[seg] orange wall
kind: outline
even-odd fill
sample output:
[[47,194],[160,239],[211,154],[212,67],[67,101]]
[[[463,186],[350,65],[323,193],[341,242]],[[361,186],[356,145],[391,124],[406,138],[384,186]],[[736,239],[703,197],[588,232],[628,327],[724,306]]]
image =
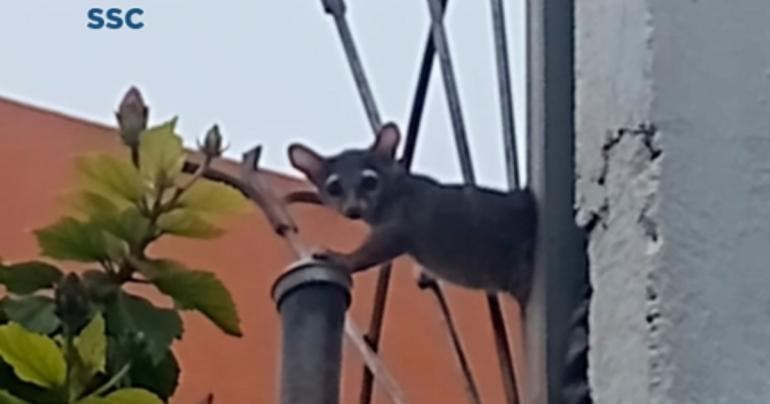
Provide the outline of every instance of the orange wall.
[[[290,254],[281,241],[275,237],[261,214],[256,212],[229,222],[226,235],[212,242],[169,238],[155,247],[158,254],[172,256],[193,267],[215,271],[232,292],[240,313],[244,337],[239,339],[223,335],[203,317],[194,313],[184,314],[185,330],[183,340],[175,344],[182,368],[181,384],[172,403],[196,403],[210,392],[215,393],[216,403],[275,403],[280,336],[279,319],[269,293],[273,281],[290,261]],[[0,99],[0,256],[10,262],[34,258],[38,252],[32,230],[51,223],[62,213],[58,198],[74,185],[73,157],[95,151],[123,151],[112,129]],[[434,300],[430,294],[415,287],[412,265],[404,258],[397,262],[387,308],[382,347],[382,357],[412,403],[467,403],[464,387]],[[491,330],[482,294],[447,286],[447,294],[485,403],[503,403],[503,397]],[[365,226],[347,222],[316,206],[298,206],[291,208],[305,239],[315,244],[347,249],[353,248],[365,230]],[[367,327],[377,270],[356,276],[351,313],[361,327]],[[357,403],[361,379],[361,362],[354,348],[346,346],[344,353],[343,384],[343,403]],[[278,174],[269,174],[268,179],[280,193],[306,186],[298,180]],[[505,298],[507,316],[518,325],[518,311],[510,299]],[[381,391],[375,390],[375,403],[390,403]],[[230,162],[221,162],[220,169],[233,170],[236,166]],[[156,298],[151,289],[140,291]],[[267,150],[266,153],[283,153],[283,150]],[[509,326],[511,333],[519,328]]]

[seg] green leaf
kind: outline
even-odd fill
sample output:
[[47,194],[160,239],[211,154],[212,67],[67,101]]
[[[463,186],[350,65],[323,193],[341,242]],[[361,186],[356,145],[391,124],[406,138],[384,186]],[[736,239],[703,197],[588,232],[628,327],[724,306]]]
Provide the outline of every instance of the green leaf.
[[74,340],[74,345],[85,371],[88,376],[86,380],[90,380],[93,376],[99,372],[104,372],[106,361],[106,352],[105,321],[101,313],[97,313],[88,324]]
[[0,404],[27,404],[29,403],[19,398],[14,396],[8,392],[3,390],[0,390]]
[[197,181],[187,190],[181,196],[178,203],[181,207],[203,214],[218,217],[224,216],[229,214],[246,213],[253,207],[250,201],[237,190],[225,184],[204,179]]
[[15,373],[21,380],[48,388],[54,388],[64,384],[66,375],[66,365],[63,353],[53,340],[42,335],[28,331],[15,322],[0,326],[0,356],[7,363],[13,367]]
[[108,232],[114,236],[126,242],[131,246],[138,247],[147,233],[151,222],[134,207],[129,207],[120,212],[116,212],[110,215],[98,215],[92,216],[92,223]]
[[93,302],[100,306],[106,301],[114,297],[115,293],[120,289],[120,283],[107,273],[101,270],[89,270],[81,273],[81,278],[83,285],[88,293],[88,295]]
[[114,300],[108,304],[106,311],[107,328],[110,335],[117,336],[123,335],[128,336],[128,340],[139,340],[155,365],[159,363],[164,357],[174,338],[181,339],[182,331],[182,319],[176,310],[156,307],[146,299],[120,291],[116,296]]
[[180,370],[179,365],[172,351],[168,350],[162,361],[156,364],[144,355],[134,355],[130,371],[131,385],[149,390],[153,392],[163,399],[166,400],[173,395],[178,385],[178,381]]
[[[113,215],[119,211],[118,204],[114,201],[96,192],[87,190],[82,190],[67,198],[66,202],[77,212],[84,214],[90,217],[97,215]],[[131,206],[130,202],[125,202],[124,206]]]
[[146,235],[149,227],[149,219],[142,214],[135,205],[128,203],[117,204],[101,195],[90,191],[84,191],[77,194],[71,202],[78,212],[87,216],[89,223],[102,229],[134,246]]
[[57,268],[49,264],[38,261],[31,261],[7,266],[0,264],[0,284],[4,284],[9,292],[17,294],[28,294],[44,288],[50,288],[62,278],[62,272]]
[[140,170],[143,176],[156,184],[161,180],[173,180],[181,171],[184,162],[185,156],[181,138],[174,133],[176,122],[176,117],[168,122],[153,128],[147,130],[141,134],[139,150],[140,162]]
[[229,292],[221,282],[213,273],[205,271],[191,270],[176,262],[166,260],[144,263],[138,267],[150,281],[163,293],[173,298],[182,308],[198,310],[207,317],[226,333],[235,336],[242,336],[239,321],[235,305]]
[[27,402],[37,404],[61,404],[60,391],[57,389],[51,390],[20,380],[11,366],[0,360],[0,390],[11,392],[17,397]]
[[124,388],[116,391],[104,397],[91,397],[78,401],[78,404],[163,404],[162,400],[147,390],[135,388]]
[[92,223],[84,223],[72,218],[67,217],[60,220],[51,226],[35,231],[42,254],[51,258],[84,262],[96,262],[122,256],[127,251],[127,246],[117,238],[104,231],[98,226]]
[[160,216],[157,223],[159,228],[166,233],[185,237],[207,239],[218,237],[224,233],[222,229],[215,226],[193,213],[185,209],[177,209]]
[[15,322],[21,325],[28,330],[42,334],[49,334],[55,331],[61,324],[59,319],[55,313],[55,305],[52,298],[45,296],[39,296],[35,295],[14,299],[7,297],[0,301],[0,307],[9,321]]
[[94,384],[94,376],[105,371],[107,344],[105,333],[105,323],[101,313],[96,313],[88,324],[84,327],[79,336],[75,337],[73,341],[74,354],[72,360],[69,364],[70,368],[70,383],[72,391],[76,397],[78,396],[90,386]]
[[141,344],[124,336],[116,337],[109,336],[108,341],[108,361],[107,366],[108,374],[114,374],[130,363],[129,372],[114,385],[118,388],[125,387],[137,387],[149,390],[165,400],[172,396],[177,388],[180,371],[178,362],[169,348],[159,363],[155,363]]
[[[77,160],[76,165],[79,174],[81,185],[85,190],[101,195],[117,203],[128,201],[137,202],[142,198],[144,189],[139,171],[128,161],[104,154],[82,157]],[[95,203],[99,206],[103,206],[102,202],[92,200],[87,203]]]

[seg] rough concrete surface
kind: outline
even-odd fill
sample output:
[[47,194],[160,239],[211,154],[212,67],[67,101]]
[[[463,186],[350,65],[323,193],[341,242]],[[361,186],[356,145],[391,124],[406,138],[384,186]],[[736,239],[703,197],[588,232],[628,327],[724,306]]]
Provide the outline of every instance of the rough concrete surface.
[[577,221],[588,229],[591,280],[595,290],[592,304],[589,377],[596,403],[770,403],[770,159],[770,3],[766,0],[722,1],[596,0],[576,3],[576,127]]

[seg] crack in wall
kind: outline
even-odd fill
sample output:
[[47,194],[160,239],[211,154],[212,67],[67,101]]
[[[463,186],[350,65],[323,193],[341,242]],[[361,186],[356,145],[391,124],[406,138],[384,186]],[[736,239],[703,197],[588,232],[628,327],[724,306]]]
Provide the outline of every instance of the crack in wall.
[[618,141],[623,135],[641,136],[643,144],[650,154],[650,161],[657,159],[662,154],[662,150],[655,144],[658,132],[657,127],[652,123],[647,122],[639,124],[636,128],[621,127],[618,131]]
[[651,241],[656,242],[659,240],[658,226],[657,222],[651,217],[649,213],[652,207],[653,202],[653,198],[648,196],[642,209],[639,214],[637,221],[643,229],[644,233]]
[[[646,242],[646,250],[642,250],[645,272],[643,289],[644,309],[639,320],[646,333],[645,337],[649,371],[648,386],[654,389],[665,388],[666,379],[663,375],[666,366],[667,350],[662,335],[667,322],[660,300],[658,288],[659,283],[653,262],[662,243],[659,226],[656,216],[658,193],[657,185],[660,159],[663,155],[657,126],[649,121],[635,125],[618,127],[607,131],[600,149],[601,164],[594,180],[597,187],[592,189],[595,205],[587,206],[583,213],[585,219],[583,227],[590,243],[594,240],[603,241],[592,233],[599,228],[605,233],[612,226],[628,226],[627,215],[635,215],[631,221],[640,227],[641,243]],[[610,217],[611,210],[617,217]]]
[[[662,150],[657,144],[658,130],[655,124],[648,122],[643,122],[634,127],[621,127],[612,131],[608,131],[600,152],[602,163],[596,182],[604,192],[601,204],[596,208],[587,212],[588,217],[581,226],[589,236],[599,225],[606,230],[610,211],[610,202],[607,192],[607,178],[609,174],[613,151],[628,136],[640,138],[642,144],[648,153],[650,162],[657,160],[662,154]],[[658,228],[657,223],[647,215],[653,201],[647,200],[637,220],[642,227],[645,234],[653,241],[658,241]]]

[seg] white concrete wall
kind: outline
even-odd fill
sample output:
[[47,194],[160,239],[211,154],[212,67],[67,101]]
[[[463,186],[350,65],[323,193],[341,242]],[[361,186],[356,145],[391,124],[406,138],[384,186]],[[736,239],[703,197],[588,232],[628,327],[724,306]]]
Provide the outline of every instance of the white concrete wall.
[[590,230],[589,256],[591,279],[595,289],[591,318],[590,377],[596,403],[770,403],[770,0],[719,1],[715,0],[593,0],[576,2],[576,153],[578,222]]

